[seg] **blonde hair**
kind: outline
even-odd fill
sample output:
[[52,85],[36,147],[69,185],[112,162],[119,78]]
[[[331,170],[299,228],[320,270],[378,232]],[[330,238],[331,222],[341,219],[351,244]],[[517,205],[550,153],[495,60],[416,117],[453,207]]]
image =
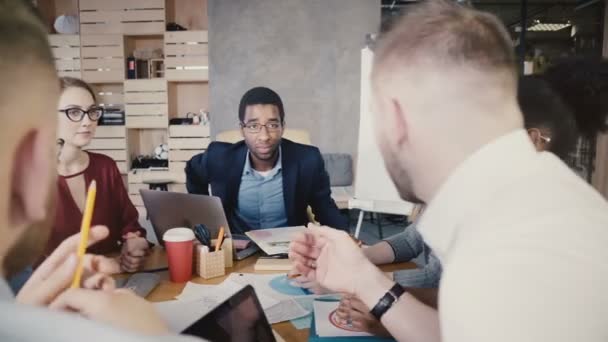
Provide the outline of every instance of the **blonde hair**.
[[396,67],[410,67],[415,68],[418,63],[426,63],[430,65],[449,67],[468,66],[475,70],[483,71],[502,71],[511,78],[514,90],[517,78],[517,73],[513,48],[509,34],[500,21],[493,15],[485,13],[445,0],[428,0],[416,5],[394,24],[396,25],[381,37],[375,50],[373,77],[385,69],[392,69]]

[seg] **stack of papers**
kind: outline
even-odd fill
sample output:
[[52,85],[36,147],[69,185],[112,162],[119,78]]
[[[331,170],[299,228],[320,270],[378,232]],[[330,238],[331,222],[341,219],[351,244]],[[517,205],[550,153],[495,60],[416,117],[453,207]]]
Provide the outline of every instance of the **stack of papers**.
[[295,234],[305,231],[307,227],[301,226],[294,227],[288,227],[267,229],[255,230],[246,232],[246,235],[250,238],[268,255],[283,254],[287,254],[288,252],[290,242]]
[[156,309],[168,325],[171,331],[178,333],[182,331],[188,327],[238,291],[243,287],[232,282],[225,282],[217,286],[188,283],[183,293],[179,295],[177,300],[155,303]]
[[309,315],[310,311],[303,308],[296,299],[308,295],[306,291],[285,281],[286,274],[268,274],[264,275],[247,273],[233,273],[219,285],[205,285],[188,282],[180,295],[176,296],[176,300],[164,302],[155,303],[155,307],[173,332],[181,332],[245,286],[252,285],[270,324],[287,321]]

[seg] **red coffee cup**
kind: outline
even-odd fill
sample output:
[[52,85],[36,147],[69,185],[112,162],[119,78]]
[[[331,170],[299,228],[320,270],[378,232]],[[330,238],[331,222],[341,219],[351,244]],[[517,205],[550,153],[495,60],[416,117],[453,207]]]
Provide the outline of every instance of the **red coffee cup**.
[[173,228],[166,231],[163,236],[168,259],[170,278],[172,282],[180,283],[189,281],[192,277],[193,259],[193,241],[195,238],[193,231],[188,228]]

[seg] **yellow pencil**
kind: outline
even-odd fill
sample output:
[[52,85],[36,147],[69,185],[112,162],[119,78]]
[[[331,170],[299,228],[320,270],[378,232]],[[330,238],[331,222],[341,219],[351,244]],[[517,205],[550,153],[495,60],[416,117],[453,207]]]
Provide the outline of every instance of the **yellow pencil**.
[[219,231],[218,233],[218,237],[216,241],[215,251],[218,251],[221,246],[223,242],[224,237],[224,233],[225,231],[223,226],[221,226]]
[[78,263],[71,287],[72,288],[79,288],[83,271],[83,258],[87,249],[89,232],[90,230],[94,207],[96,194],[96,183],[93,179],[88,189],[83,217],[81,224],[81,239],[77,251]]

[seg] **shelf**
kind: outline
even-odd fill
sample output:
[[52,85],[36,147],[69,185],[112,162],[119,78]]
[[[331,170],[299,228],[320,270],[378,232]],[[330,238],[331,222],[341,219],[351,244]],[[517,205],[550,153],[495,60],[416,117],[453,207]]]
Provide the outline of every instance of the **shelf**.
[[126,149],[126,131],[124,126],[98,126],[96,130],[95,137],[85,149],[89,151],[106,155],[115,160],[118,168],[122,174],[126,174],[128,169],[128,163]]
[[130,161],[141,155],[153,155],[155,148],[161,144],[167,143],[167,129],[132,129],[128,128],[127,133],[128,153]]
[[49,33],[56,33],[54,27],[54,23],[57,17],[64,15],[69,15],[73,16],[78,17],[79,13],[78,8],[78,0],[37,0],[37,8],[41,15],[43,22]]
[[191,158],[205,151],[203,150],[170,150],[169,155],[169,167],[170,171],[175,172],[183,172],[186,164]]
[[122,82],[125,77],[125,67],[124,44],[123,35],[86,35],[82,34],[81,39],[82,75],[84,80],[90,83],[111,83]]
[[[127,57],[136,57],[136,76],[132,79],[143,79],[162,78],[164,73],[164,67],[159,67],[161,76],[155,76],[150,74],[149,64],[151,59],[153,60],[162,61],[161,65],[164,65],[163,40],[163,35],[131,36],[125,36],[125,51],[124,55]],[[125,78],[129,77],[128,72]]]
[[186,118],[188,112],[198,113],[202,110],[208,110],[209,106],[209,84],[205,82],[194,82],[178,83],[168,82],[169,118]]
[[135,35],[162,34],[165,30],[165,0],[106,0],[102,1],[96,0],[80,0],[80,31],[83,35],[88,34],[114,34]]
[[168,189],[169,191],[173,192],[188,193],[185,183],[172,183],[174,184],[169,184]]
[[208,36],[207,31],[178,31],[176,32],[166,32],[164,41],[165,47],[165,78],[169,81],[177,82],[180,81],[208,81],[209,77],[208,46]]
[[208,30],[207,0],[166,0],[166,23],[174,22],[184,27],[189,30]]
[[185,183],[185,174],[177,173],[169,171],[162,171],[141,169],[139,170],[133,170],[128,173],[129,184],[144,184],[151,181],[166,181],[178,183]]
[[175,189],[176,185],[180,188],[182,188],[185,181],[185,174],[182,169],[182,172],[159,171],[143,170],[133,170],[128,173],[128,188],[129,196],[131,200],[140,214],[140,216],[145,216],[146,214],[145,208],[140,194],[138,189],[148,189],[149,185],[145,182],[154,181],[167,181],[174,184],[169,184],[170,188]]
[[96,94],[97,100],[97,104],[105,108],[118,108],[124,110],[124,86],[122,82],[120,83],[100,83],[91,85]]
[[209,125],[172,125],[169,129],[169,169],[173,172],[183,172],[187,161],[188,161],[194,156],[206,150],[211,141],[209,129]]
[[55,62],[55,66],[59,77],[64,77],[66,76],[78,78],[82,77],[81,70],[80,35],[74,35],[50,34],[49,39]]
[[175,138],[171,137],[168,144],[170,151],[175,150],[196,150],[201,151],[206,150],[211,141],[209,137],[199,137],[193,138],[195,137],[183,138]]
[[[149,188],[142,180],[148,177],[169,177],[174,183],[169,186],[170,191],[185,192],[185,174],[183,170],[186,162],[206,149],[211,141],[209,126],[169,126],[169,118],[185,118],[189,112],[198,113],[202,110],[209,111],[209,80],[207,0],[37,0],[48,33],[54,33],[53,25],[56,18],[64,14],[79,17],[80,34],[72,35],[50,34],[49,38],[59,76],[80,77],[91,85],[96,94],[98,104],[104,107],[122,110],[125,114],[125,126],[98,126],[96,134],[87,149],[107,155],[116,161],[133,201],[142,215],[146,214],[138,192],[142,188]],[[153,65],[162,67],[155,75],[163,78],[151,78],[127,79],[126,65],[128,56],[139,57],[133,52],[143,50],[160,50],[162,55]],[[137,170],[137,175],[129,173],[133,157],[140,155],[151,155],[161,142],[169,145],[169,170],[151,173],[147,170]],[[166,22],[174,22],[184,27],[187,31],[166,31]],[[140,57],[145,60],[148,56]]]
[[169,128],[169,136],[173,138],[177,138],[179,137],[183,138],[188,137],[210,137],[210,127],[207,125],[170,125]]
[[163,79],[147,79],[145,80],[127,80],[124,82],[125,86],[125,102],[126,124],[128,128],[168,128],[168,113],[167,82]]

